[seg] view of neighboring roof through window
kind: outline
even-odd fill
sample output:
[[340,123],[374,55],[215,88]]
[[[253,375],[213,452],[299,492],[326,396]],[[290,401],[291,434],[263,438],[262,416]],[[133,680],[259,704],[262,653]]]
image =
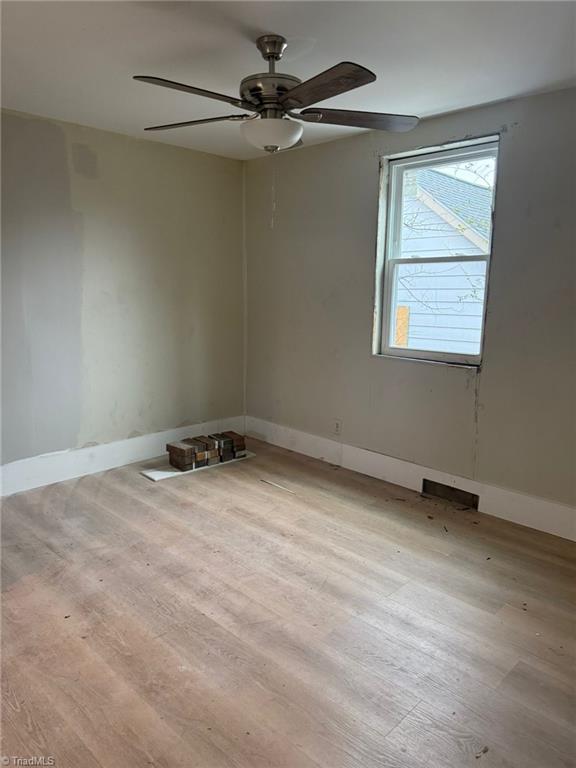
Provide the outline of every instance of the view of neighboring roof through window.
[[491,142],[421,154],[408,158],[390,159],[387,164],[386,217],[382,342],[380,352],[408,357],[476,364],[480,361],[485,308],[486,287],[491,246],[492,221],[498,142]]

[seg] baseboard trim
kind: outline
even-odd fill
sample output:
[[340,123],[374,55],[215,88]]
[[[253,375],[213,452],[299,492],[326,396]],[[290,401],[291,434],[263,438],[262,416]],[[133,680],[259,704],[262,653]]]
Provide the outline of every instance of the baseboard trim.
[[8,463],[2,466],[2,496],[6,496],[57,482],[71,479],[84,475],[97,473],[139,461],[147,460],[165,453],[165,443],[195,434],[207,434],[229,429],[244,433],[245,429],[245,416],[235,416],[200,423],[118,441],[82,448],[44,454]]
[[452,486],[456,486],[472,493],[480,496],[479,511],[490,515],[571,540],[576,540],[576,509],[567,505],[442,472],[406,461],[297,430],[251,416],[246,416],[246,431],[248,435],[281,447],[414,490],[420,492],[424,478]]
[[43,486],[153,458],[164,453],[166,443],[194,433],[209,433],[229,429],[241,432],[275,445],[420,492],[424,478],[460,488],[479,495],[481,512],[564,538],[576,541],[576,509],[563,504],[461,477],[301,431],[251,416],[234,416],[90,447],[44,454],[3,465],[1,495],[5,496]]

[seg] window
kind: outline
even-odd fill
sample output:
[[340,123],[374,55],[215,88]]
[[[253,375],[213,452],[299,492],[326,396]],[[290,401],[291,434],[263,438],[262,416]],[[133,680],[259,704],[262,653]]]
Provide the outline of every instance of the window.
[[480,363],[492,232],[492,219],[498,148],[498,140],[492,139],[466,143],[407,156],[387,158],[382,165],[382,208],[380,240],[383,244],[383,253],[379,255],[377,353],[429,360],[476,365]]

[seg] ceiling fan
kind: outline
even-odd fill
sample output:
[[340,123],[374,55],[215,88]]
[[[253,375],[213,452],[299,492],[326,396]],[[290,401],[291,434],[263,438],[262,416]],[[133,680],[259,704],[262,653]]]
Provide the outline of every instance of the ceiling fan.
[[300,144],[303,128],[299,121],[399,132],[411,130],[418,124],[418,117],[382,113],[308,107],[322,101],[375,81],[377,75],[359,64],[342,62],[303,82],[295,76],[276,72],[276,62],[280,60],[287,46],[285,37],[270,34],[258,37],[256,45],[262,56],[268,63],[268,72],[246,76],[240,83],[240,99],[158,77],[142,75],[133,76],[137,80],[225,102],[253,114],[240,114],[159,125],[144,129],[148,131],[157,131],[224,121],[242,122],[241,130],[246,140],[255,147],[272,153]]

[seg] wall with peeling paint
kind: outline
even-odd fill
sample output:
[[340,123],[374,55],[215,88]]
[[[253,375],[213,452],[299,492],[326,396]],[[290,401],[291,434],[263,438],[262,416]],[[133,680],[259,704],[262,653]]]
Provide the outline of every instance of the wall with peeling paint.
[[243,318],[242,291],[242,163],[236,161],[69,124],[9,112],[3,114],[2,275],[3,329],[3,463],[48,452],[127,438],[242,412]]
[[[574,239],[574,150],[576,91],[570,90],[497,104],[424,121],[413,133],[398,135],[372,133],[248,162],[246,183],[248,278],[248,414],[322,436],[335,437],[335,420],[342,423],[340,441],[451,473],[565,503],[574,503],[575,450]],[[483,366],[481,370],[371,356],[371,343],[380,155],[501,132],[500,162]]]

